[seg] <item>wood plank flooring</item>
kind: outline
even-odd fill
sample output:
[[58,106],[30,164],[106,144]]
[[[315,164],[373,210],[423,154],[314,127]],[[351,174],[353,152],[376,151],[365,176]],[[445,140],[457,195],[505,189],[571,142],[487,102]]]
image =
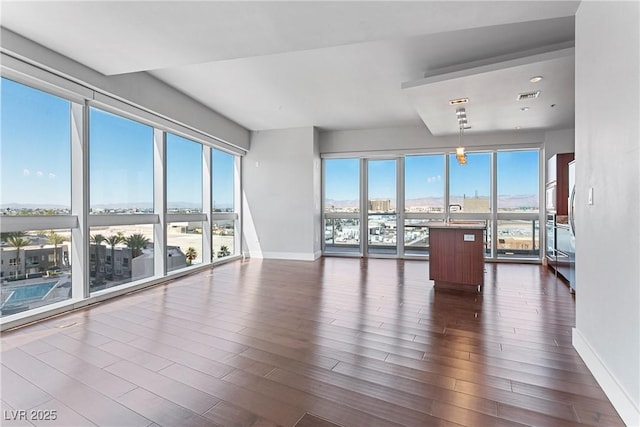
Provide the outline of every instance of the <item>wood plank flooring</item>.
[[[428,279],[428,262],[384,259],[323,258],[314,262],[265,260],[238,261],[2,334],[2,426],[202,426],[259,427],[305,425],[378,426],[623,426],[618,415],[570,343],[576,304],[566,285],[539,265],[487,264],[483,292],[436,289]],[[56,420],[42,420],[48,411],[55,411]]]

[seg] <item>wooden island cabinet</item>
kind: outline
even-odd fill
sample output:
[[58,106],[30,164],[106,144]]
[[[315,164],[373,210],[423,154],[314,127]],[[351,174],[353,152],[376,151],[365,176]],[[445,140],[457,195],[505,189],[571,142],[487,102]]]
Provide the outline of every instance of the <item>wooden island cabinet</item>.
[[433,223],[429,225],[429,278],[434,281],[436,287],[457,287],[476,286],[479,292],[484,282],[484,231],[486,226],[483,222],[473,223],[453,223]]

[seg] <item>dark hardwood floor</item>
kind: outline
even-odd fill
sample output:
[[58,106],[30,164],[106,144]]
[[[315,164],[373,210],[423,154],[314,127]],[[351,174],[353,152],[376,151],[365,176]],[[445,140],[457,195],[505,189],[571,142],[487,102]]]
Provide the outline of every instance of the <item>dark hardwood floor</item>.
[[[78,311],[2,334],[2,425],[196,426],[332,426],[523,426],[621,426],[620,418],[570,343],[576,305],[566,285],[540,265],[487,264],[483,293],[432,288],[426,262],[377,259],[324,258],[314,262],[258,260],[231,263]],[[41,420],[49,411],[55,411],[56,420]]]

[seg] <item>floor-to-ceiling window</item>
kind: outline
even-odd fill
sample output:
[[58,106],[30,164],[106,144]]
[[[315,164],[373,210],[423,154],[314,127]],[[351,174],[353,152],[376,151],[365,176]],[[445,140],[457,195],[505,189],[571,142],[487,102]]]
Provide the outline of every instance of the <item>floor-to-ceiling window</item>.
[[486,223],[487,227],[484,234],[485,238],[485,256],[489,257],[493,255],[491,240],[493,223],[491,219],[492,205],[492,152],[469,152],[466,164],[460,164],[455,154],[449,154],[449,168],[448,183],[449,193],[448,197],[449,211],[449,218],[453,220],[463,220],[482,221]]
[[404,185],[405,202],[404,207],[404,255],[424,255],[428,253],[429,241],[428,225],[429,221],[442,221],[445,217],[445,182],[446,178],[445,169],[445,156],[441,154],[405,156],[404,161],[404,170],[405,174]]
[[2,77],[0,89],[2,110],[0,145],[1,149],[0,162],[1,199],[0,270],[1,291],[0,296],[0,311],[2,316],[13,314],[67,300],[72,297],[71,280],[71,227],[74,221],[71,211],[71,101],[29,87]]
[[539,192],[540,180],[539,165],[540,161],[539,150],[520,150],[518,151],[500,151],[496,152],[497,192],[497,222],[496,226],[497,236],[496,250],[498,258],[540,258],[539,205],[540,201]]
[[237,197],[239,184],[240,168],[239,159],[234,155],[218,149],[211,149],[212,167],[212,202],[211,206],[212,214],[212,227],[211,231],[212,241],[212,259],[220,260],[239,253],[240,249],[239,211],[240,203]]
[[203,263],[203,223],[205,219],[203,213],[203,146],[199,143],[167,132],[166,137],[166,209],[167,215],[166,238],[166,271],[172,271]]
[[397,253],[397,159],[369,159],[367,165],[367,253],[391,255]]
[[[430,221],[472,221],[485,223],[485,257],[491,259],[540,260],[539,239],[539,220],[540,150],[536,148],[519,150],[488,150],[480,152],[467,152],[467,164],[460,164],[453,153],[438,153],[419,155],[407,155],[393,159],[324,158],[324,196],[325,254],[347,253],[350,243],[353,251],[370,256],[427,256],[429,247],[428,225]],[[366,210],[358,211],[356,207],[363,205],[353,196],[366,193]],[[365,251],[360,242],[353,239],[358,231],[367,235]],[[358,165],[365,165],[364,173],[359,171]],[[398,236],[398,224],[401,224],[402,236]],[[359,227],[362,221],[367,227]],[[358,181],[359,176],[367,179]]]
[[89,200],[90,214],[89,271],[91,292],[98,291],[153,276],[154,272],[153,245],[154,241],[153,224],[157,221],[154,214],[153,127],[97,108],[89,108]]
[[122,102],[96,96],[91,89],[51,76],[52,83],[45,84],[26,75],[2,79],[1,149],[0,236],[0,310],[3,326],[47,311],[72,308],[68,301],[98,300],[159,281],[168,274],[180,274],[199,264],[210,264],[213,258],[233,259],[239,252],[240,167],[242,151],[224,145],[226,151],[217,150],[218,141]]
[[360,190],[360,159],[355,158],[347,159],[325,159],[324,164],[324,248],[325,253],[360,253],[361,249]]

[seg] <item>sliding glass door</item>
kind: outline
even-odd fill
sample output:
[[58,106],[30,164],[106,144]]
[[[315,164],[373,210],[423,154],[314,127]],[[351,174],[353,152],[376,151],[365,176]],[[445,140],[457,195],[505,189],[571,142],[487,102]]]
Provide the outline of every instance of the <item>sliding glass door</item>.
[[324,253],[361,254],[360,190],[360,179],[361,171],[360,164],[361,160],[357,158],[347,159],[328,159],[324,161]]
[[397,240],[397,208],[396,204],[397,198],[397,159],[385,159],[383,160],[367,160],[367,254],[388,255],[398,255]]

